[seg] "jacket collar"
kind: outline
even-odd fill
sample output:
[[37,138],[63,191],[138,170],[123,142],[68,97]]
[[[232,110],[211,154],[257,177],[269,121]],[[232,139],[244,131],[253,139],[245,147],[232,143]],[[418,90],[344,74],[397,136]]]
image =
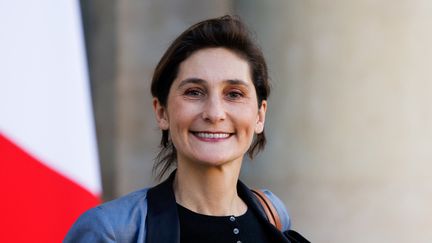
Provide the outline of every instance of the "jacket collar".
[[[148,211],[147,210],[146,227],[147,230],[146,243],[180,243],[180,228],[176,202],[173,189],[173,184],[175,176],[175,170],[164,182],[150,189],[147,193]],[[289,241],[285,238],[281,232],[268,222],[264,210],[258,200],[253,194],[247,186],[240,181],[237,182],[237,190],[239,195],[247,205],[256,215],[261,224],[265,226],[265,230],[275,239],[275,242],[284,242],[289,243]]]
[[291,242],[273,225],[269,222],[266,215],[263,207],[257,198],[247,186],[239,180],[237,184],[237,191],[240,197],[247,205],[249,209],[253,211],[256,216],[266,232],[267,232],[272,239],[271,243],[272,242],[287,243]]
[[167,180],[152,188],[147,193],[148,208],[146,222],[146,243],[180,243],[180,229],[176,202],[173,189],[173,183],[175,176],[175,171],[173,171]]

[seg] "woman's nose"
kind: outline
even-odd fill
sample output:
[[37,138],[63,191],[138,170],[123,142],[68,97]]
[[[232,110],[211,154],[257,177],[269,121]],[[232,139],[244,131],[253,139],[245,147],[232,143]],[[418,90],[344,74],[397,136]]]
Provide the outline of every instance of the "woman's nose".
[[224,109],[223,102],[220,97],[216,96],[212,96],[214,97],[210,97],[207,100],[202,113],[202,118],[207,121],[212,123],[216,123],[216,122],[225,120],[226,116],[225,107]]

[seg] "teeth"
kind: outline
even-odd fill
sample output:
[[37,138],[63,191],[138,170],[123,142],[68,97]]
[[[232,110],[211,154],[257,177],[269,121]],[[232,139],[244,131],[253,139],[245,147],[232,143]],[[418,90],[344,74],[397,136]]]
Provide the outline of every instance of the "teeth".
[[230,135],[227,133],[204,133],[200,132],[195,134],[198,135],[196,136],[203,138],[217,139],[220,138],[226,138]]

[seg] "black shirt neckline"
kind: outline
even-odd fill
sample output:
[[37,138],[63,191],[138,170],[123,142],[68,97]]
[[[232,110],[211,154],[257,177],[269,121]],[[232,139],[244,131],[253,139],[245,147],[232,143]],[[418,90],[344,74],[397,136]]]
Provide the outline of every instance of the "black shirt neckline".
[[203,242],[210,243],[241,243],[258,242],[262,243],[269,242],[268,238],[268,234],[252,210],[248,209],[244,214],[237,216],[232,215],[222,216],[217,216],[201,214],[193,211],[177,203],[177,207],[180,225],[180,243],[187,243]]

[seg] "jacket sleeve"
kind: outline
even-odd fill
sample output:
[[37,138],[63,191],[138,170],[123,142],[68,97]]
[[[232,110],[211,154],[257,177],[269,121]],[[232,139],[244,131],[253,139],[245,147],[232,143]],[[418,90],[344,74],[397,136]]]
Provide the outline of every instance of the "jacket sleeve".
[[102,242],[107,243],[116,242],[115,234],[111,225],[109,221],[105,215],[103,210],[99,207],[95,207],[82,214],[74,224],[69,231],[63,241],[65,243],[70,243],[74,242],[81,243],[95,243]]

